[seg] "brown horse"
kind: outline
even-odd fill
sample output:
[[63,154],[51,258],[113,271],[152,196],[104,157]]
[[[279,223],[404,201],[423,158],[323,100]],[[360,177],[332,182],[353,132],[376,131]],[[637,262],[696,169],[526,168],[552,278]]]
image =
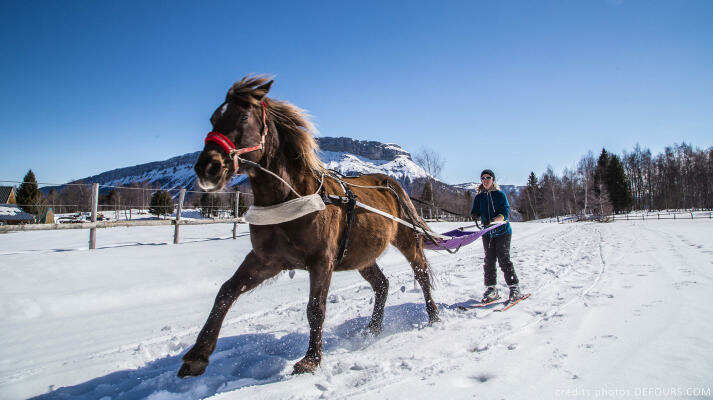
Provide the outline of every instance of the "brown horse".
[[[311,372],[320,364],[322,353],[322,332],[329,287],[333,271],[357,270],[376,292],[373,313],[366,333],[379,334],[381,327],[389,282],[375,261],[391,243],[407,258],[423,291],[430,323],[438,321],[438,309],[431,296],[430,270],[423,251],[423,238],[413,230],[381,215],[357,208],[352,226],[346,255],[338,262],[338,249],[347,227],[345,206],[327,205],[325,209],[287,222],[273,225],[249,225],[253,249],[246,257],[233,276],[222,285],[208,318],[193,347],[183,357],[183,364],[177,375],[181,377],[200,375],[204,372],[214,351],[224,317],[235,300],[241,295],[285,270],[300,269],[309,271],[310,285],[307,313],[310,330],[309,345],[305,356],[294,365],[293,373]],[[325,168],[317,155],[318,147],[313,137],[314,127],[303,110],[287,102],[266,98],[273,81],[261,76],[249,76],[234,84],[227,93],[226,100],[211,116],[213,131],[230,140],[235,147],[247,149],[242,157],[276,174],[302,195],[315,193],[323,178],[323,189],[327,194],[344,195],[344,190],[337,180],[325,172]],[[254,165],[232,159],[217,142],[208,140],[195,166],[199,184],[206,191],[220,190],[234,173],[245,173],[249,178],[256,206],[275,205],[297,197],[287,185]],[[366,186],[392,186],[395,191],[350,186],[361,202],[401,218],[417,215],[407,195],[394,179],[381,173],[343,179],[350,184]],[[418,226],[426,227],[425,223],[416,217]]]

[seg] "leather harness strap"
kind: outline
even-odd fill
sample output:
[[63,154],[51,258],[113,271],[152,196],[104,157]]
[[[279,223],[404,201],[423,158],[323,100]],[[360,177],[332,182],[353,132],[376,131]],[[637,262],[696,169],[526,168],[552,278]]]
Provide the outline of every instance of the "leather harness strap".
[[349,187],[342,180],[331,174],[328,176],[330,176],[340,184],[346,195],[347,196],[327,195],[326,191],[322,191],[322,197],[325,204],[327,204],[339,206],[346,205],[346,227],[339,246],[335,265],[339,265],[346,255],[351,231],[355,217],[355,210],[357,202],[357,197]]

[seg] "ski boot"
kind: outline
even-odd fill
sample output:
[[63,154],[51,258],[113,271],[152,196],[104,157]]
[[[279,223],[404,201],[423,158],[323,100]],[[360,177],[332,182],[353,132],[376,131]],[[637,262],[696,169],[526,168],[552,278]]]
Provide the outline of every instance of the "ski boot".
[[484,303],[490,303],[496,301],[501,298],[498,290],[496,287],[492,286],[488,286],[486,290],[483,295],[481,302]]
[[523,297],[523,296],[518,285],[513,285],[509,287],[510,289],[509,297],[508,302],[513,302],[518,300]]

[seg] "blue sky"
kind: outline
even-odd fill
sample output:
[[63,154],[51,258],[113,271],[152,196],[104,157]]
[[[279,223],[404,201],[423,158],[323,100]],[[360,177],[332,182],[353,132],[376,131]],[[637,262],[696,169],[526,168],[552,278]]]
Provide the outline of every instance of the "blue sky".
[[252,2],[2,2],[0,10],[0,179],[20,179],[30,167],[42,182],[63,182],[119,167],[159,160],[201,149],[211,112],[220,104],[229,85],[248,73],[269,73],[277,76],[271,97],[285,99],[311,111],[323,136],[340,136],[397,143],[412,152],[428,146],[448,159],[442,178],[451,184],[475,179],[483,168],[495,169],[501,183],[523,184],[530,170],[540,173],[550,164],[557,170],[572,165],[587,151],[630,149],[638,142],[657,152],[670,143],[685,141],[699,147],[713,146],[713,2],[709,1],[604,1],[412,2]]

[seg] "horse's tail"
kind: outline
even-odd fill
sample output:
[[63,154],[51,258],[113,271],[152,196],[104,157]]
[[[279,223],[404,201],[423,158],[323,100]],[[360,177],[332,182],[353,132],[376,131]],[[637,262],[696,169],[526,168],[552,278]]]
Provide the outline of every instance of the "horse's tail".
[[402,211],[407,215],[401,215],[401,218],[406,220],[410,222],[427,232],[432,232],[431,228],[427,224],[425,220],[419,215],[409,196],[403,188],[399,184],[396,190],[399,202],[401,205]]
[[423,244],[423,240],[430,240],[426,232],[433,232],[424,219],[419,215],[408,194],[401,185],[397,184],[395,185],[390,185],[398,198],[397,199],[400,205],[401,213],[400,218],[410,222],[421,229],[416,231],[418,238],[416,241],[417,251],[420,253],[425,264],[425,268],[428,275],[431,286],[435,288],[435,281],[433,271],[425,255]]

